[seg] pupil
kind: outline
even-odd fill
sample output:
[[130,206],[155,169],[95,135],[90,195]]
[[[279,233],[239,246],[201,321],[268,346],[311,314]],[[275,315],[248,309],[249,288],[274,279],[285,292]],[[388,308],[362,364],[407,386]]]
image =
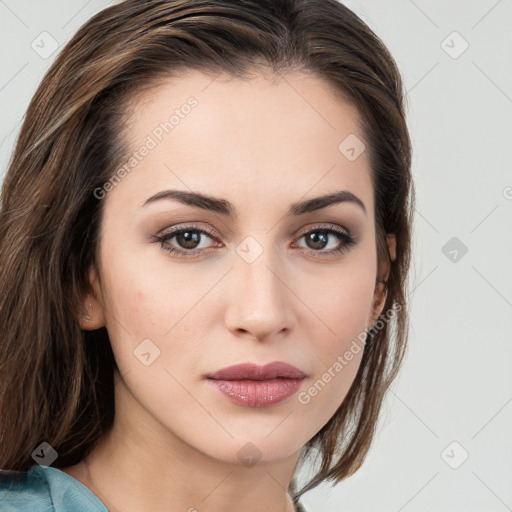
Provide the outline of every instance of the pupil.
[[309,241],[313,242],[313,247],[311,248],[320,249],[324,248],[327,243],[327,234],[325,233],[321,233],[319,234],[315,233],[311,233],[307,239],[309,243]]
[[199,233],[189,232],[184,232],[177,235],[178,240],[180,244],[181,245],[182,245],[186,248],[192,248],[192,249],[196,247],[199,241]]

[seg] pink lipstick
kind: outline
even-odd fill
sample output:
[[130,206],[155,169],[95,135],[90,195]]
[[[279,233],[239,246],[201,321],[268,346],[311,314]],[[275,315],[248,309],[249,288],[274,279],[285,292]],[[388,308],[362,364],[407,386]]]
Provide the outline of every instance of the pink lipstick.
[[241,405],[251,407],[264,407],[274,405],[284,400],[297,392],[302,382],[307,376],[304,372],[293,366],[280,361],[276,361],[263,366],[250,363],[238,364],[224,368],[214,373],[206,375],[207,382],[232,402]]

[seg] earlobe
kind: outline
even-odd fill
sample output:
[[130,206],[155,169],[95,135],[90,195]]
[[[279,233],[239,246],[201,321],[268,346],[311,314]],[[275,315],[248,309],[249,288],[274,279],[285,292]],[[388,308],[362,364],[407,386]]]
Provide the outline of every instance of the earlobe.
[[[379,268],[379,273],[375,285],[372,318],[369,327],[375,324],[382,312],[387,298],[387,286],[390,270],[390,265],[389,261],[384,261]],[[391,262],[396,260],[396,237],[393,233],[386,236],[386,240],[388,247]]]
[[387,242],[389,250],[390,258],[393,261],[397,260],[396,259],[396,235],[392,234],[388,235],[387,236]]
[[372,311],[372,315],[370,323],[368,327],[372,327],[376,323],[378,319],[381,314],[385,304],[387,296],[387,281],[377,279],[375,285],[373,305]]
[[79,322],[81,328],[85,330],[95,330],[104,326],[105,326],[105,320],[103,304],[97,277],[94,267],[90,269],[89,276],[89,281],[92,292],[85,293],[82,304],[82,313]]

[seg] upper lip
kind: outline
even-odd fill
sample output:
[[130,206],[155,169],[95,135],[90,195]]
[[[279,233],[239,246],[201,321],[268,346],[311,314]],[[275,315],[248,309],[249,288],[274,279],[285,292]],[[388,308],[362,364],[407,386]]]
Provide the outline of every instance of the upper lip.
[[292,365],[281,361],[275,361],[262,366],[252,363],[247,363],[237,364],[223,368],[213,373],[206,375],[207,378],[218,380],[243,380],[247,379],[254,380],[266,380],[278,378],[303,379],[307,376],[304,372]]

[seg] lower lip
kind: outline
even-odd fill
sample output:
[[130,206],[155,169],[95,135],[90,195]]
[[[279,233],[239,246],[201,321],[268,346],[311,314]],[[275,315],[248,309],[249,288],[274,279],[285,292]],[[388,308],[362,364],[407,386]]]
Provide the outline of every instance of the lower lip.
[[233,403],[249,407],[265,407],[274,405],[286,399],[297,392],[303,379],[278,378],[276,379],[262,381],[242,380],[223,380],[207,379],[207,381]]

